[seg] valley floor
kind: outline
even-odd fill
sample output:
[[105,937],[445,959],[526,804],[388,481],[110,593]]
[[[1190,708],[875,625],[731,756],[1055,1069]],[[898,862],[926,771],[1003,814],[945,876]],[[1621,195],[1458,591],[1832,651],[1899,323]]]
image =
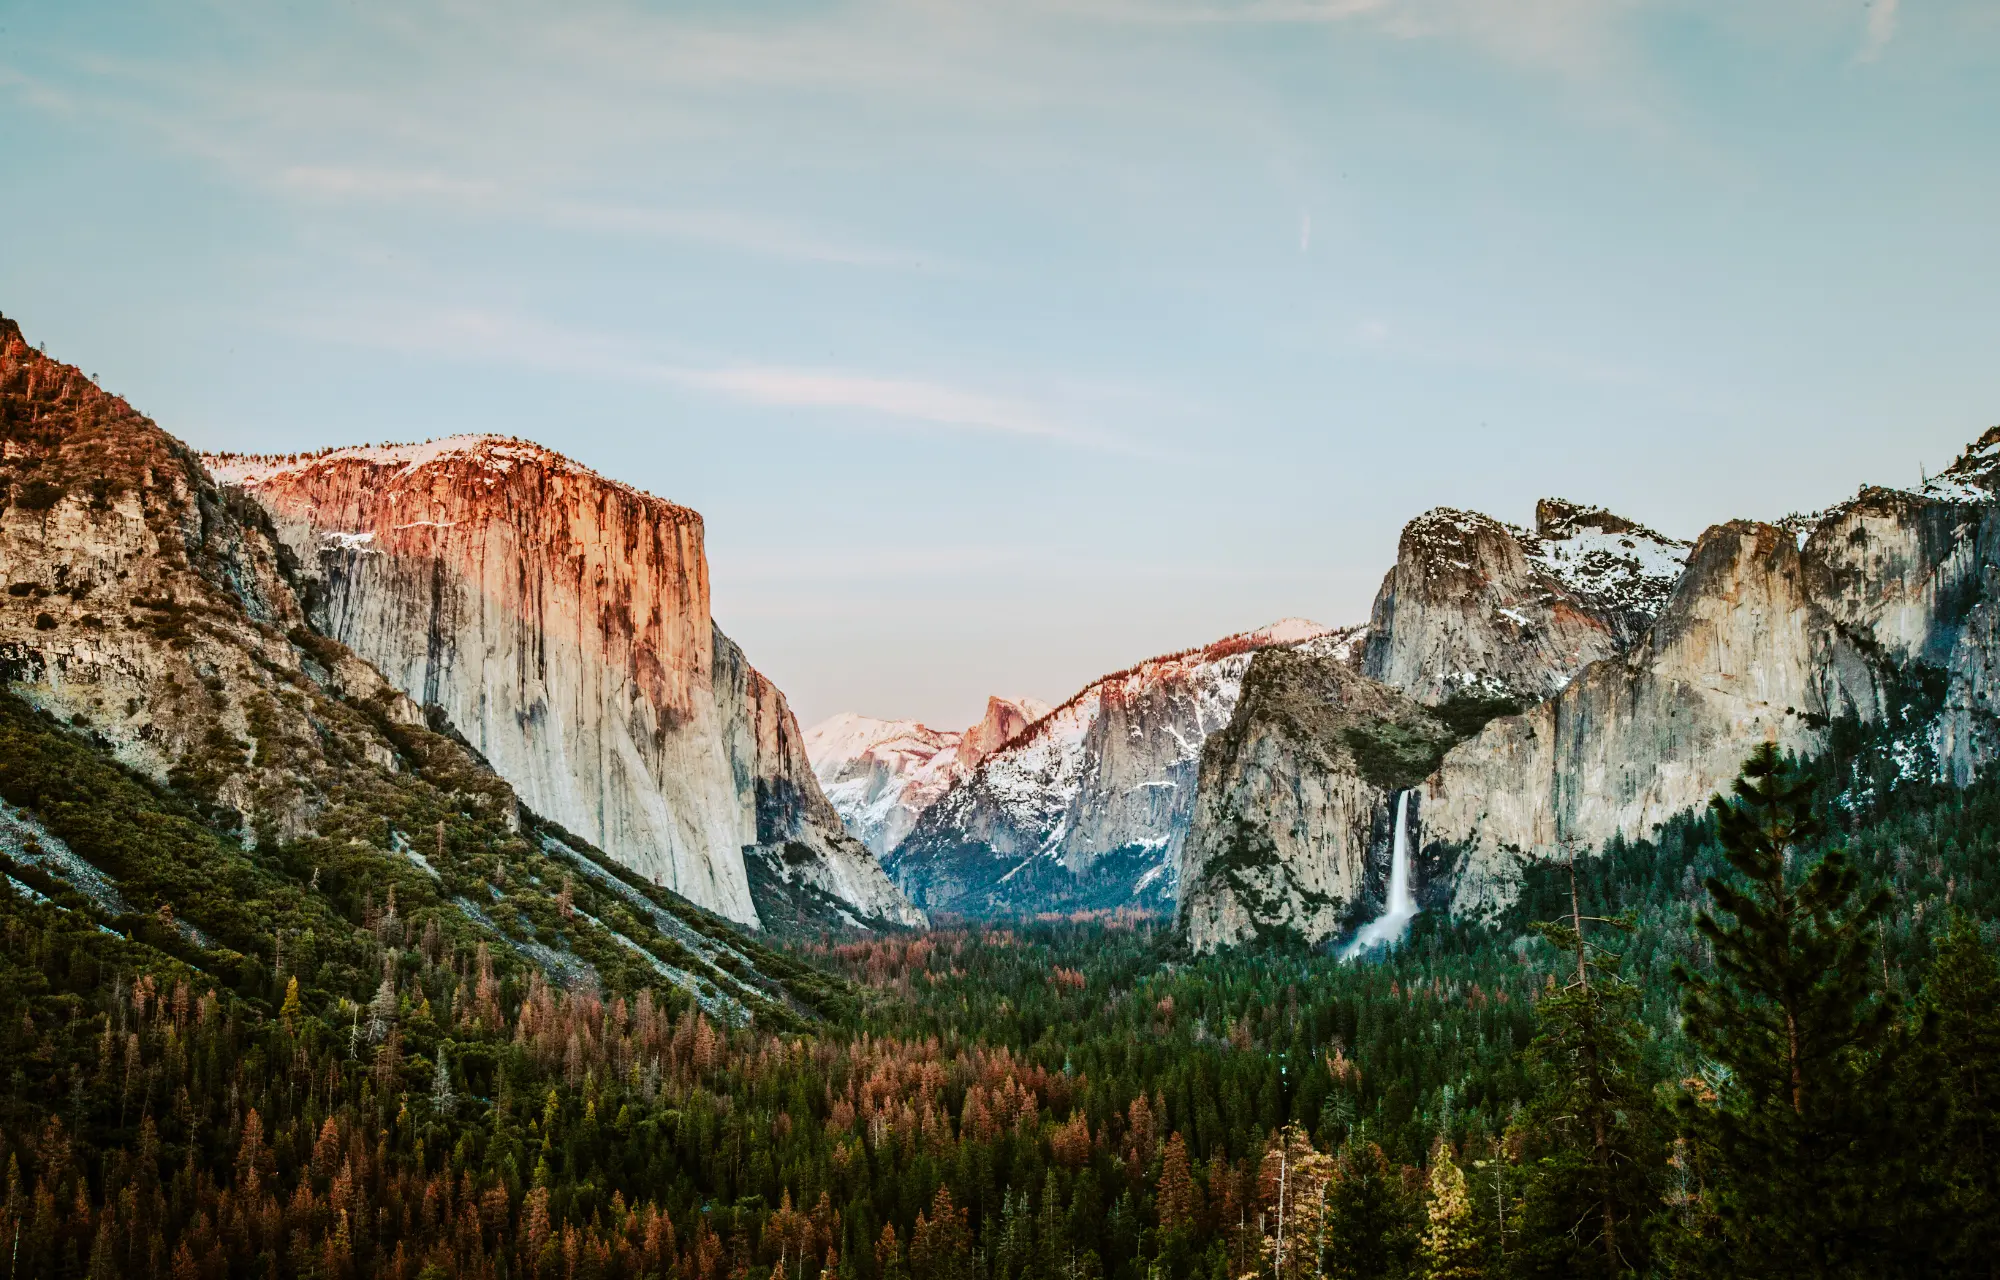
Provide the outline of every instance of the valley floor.
[[[1401,949],[1371,964],[1280,943],[1195,959],[1158,920],[1121,919],[810,939],[746,952],[791,1003],[754,1026],[732,1026],[639,969],[565,989],[511,957],[438,935],[429,905],[393,918],[310,883],[264,893],[257,911],[300,913],[283,958],[244,956],[113,914],[45,874],[16,837],[0,897],[0,1161],[6,1168],[0,1276],[676,1276],[689,1280],[1153,1280],[1240,1276],[1734,1274],[1739,1178],[1767,1157],[1709,1119],[1744,1087],[1686,1037],[1681,970],[1712,975],[1716,942],[1697,926],[1709,874],[1727,875],[1714,822],[1689,818],[1645,846],[1617,847],[1579,866],[1582,913],[1624,920],[1594,931],[1603,1001],[1581,1040],[1563,936],[1529,928],[1569,914],[1571,883],[1562,867],[1534,867],[1521,900],[1492,927],[1421,915]],[[1853,998],[1854,1021],[1820,1070],[1857,1111],[1825,1121],[1852,1139],[1825,1160],[1821,1190],[1852,1228],[1817,1264],[1822,1274],[1956,1274],[1994,1244],[2000,1041],[1994,919],[2000,919],[2000,780],[1959,790],[1907,785],[1860,811],[1852,759],[1807,776],[1830,828],[1810,852],[1844,845],[1865,884],[1889,893]],[[1613,1131],[1603,1144],[1573,1122],[1578,1049],[1605,1054]],[[37,818],[81,852],[92,849],[89,804],[76,799]],[[561,910],[597,917],[611,908],[583,879],[562,887]],[[166,802],[132,793],[127,811],[194,840]],[[294,875],[282,852],[245,861],[246,885]],[[19,772],[0,771],[0,791],[22,805]],[[1800,1133],[1770,1131],[1763,1140],[1795,1155]]]

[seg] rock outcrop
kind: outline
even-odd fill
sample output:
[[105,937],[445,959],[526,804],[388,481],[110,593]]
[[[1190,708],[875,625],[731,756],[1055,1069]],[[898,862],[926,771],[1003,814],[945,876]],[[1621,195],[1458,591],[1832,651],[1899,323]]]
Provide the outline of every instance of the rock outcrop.
[[[663,1008],[701,1008],[712,1018],[796,1027],[839,1006],[824,974],[789,986],[798,969],[699,907],[624,870],[587,843],[524,810],[513,789],[445,725],[350,649],[309,627],[325,584],[306,576],[262,507],[216,485],[187,447],[79,372],[31,349],[13,323],[0,317],[0,704],[12,749],[82,765],[95,782],[69,787],[34,769],[7,771],[9,795],[0,798],[0,843],[19,873],[78,890],[78,911],[121,939],[124,958],[169,956],[212,973],[219,983],[267,994],[274,947],[290,962],[301,921],[322,940],[318,971],[301,969],[318,998],[320,982],[375,981],[351,969],[350,934],[372,947],[488,954],[504,980],[525,982],[528,969],[569,988],[672,992]],[[745,721],[786,765],[771,776],[811,779],[779,699],[739,662],[732,676],[758,711]],[[134,820],[160,822],[137,844],[72,848],[54,833]],[[832,860],[793,870],[780,884],[797,900],[853,874]],[[101,767],[107,755],[154,785],[135,798],[127,776]],[[34,812],[37,796],[58,795],[62,810]]]
[[1232,719],[1203,748],[1194,809],[1180,864],[1176,926],[1197,953],[1227,947],[1274,933],[1288,933],[1313,944],[1341,931],[1371,904],[1379,905],[1388,873],[1393,796],[1419,779],[1451,737],[1450,729],[1411,697],[1357,673],[1348,660],[1275,648],[1258,654],[1250,665]]
[[338,798],[346,756],[392,771],[400,766],[396,745],[339,699],[374,708],[386,725],[421,726],[421,712],[351,654],[295,644],[305,616],[291,582],[289,555],[259,511],[218,490],[186,447],[78,371],[35,352],[11,321],[0,321],[0,680],[36,706],[103,739],[121,762],[162,784],[170,783],[204,803],[213,821],[251,845],[265,838],[291,839],[313,829]]
[[[1483,915],[1512,901],[1525,860],[1651,835],[1667,820],[1706,805],[1760,741],[1806,756],[1824,750],[1838,720],[1867,725],[1894,773],[1966,783],[2000,753],[2000,504],[2000,428],[1918,492],[1871,487],[1827,511],[1772,524],[1738,521],[1712,527],[1690,548],[1599,510],[1545,500],[1533,534],[1470,513],[1436,510],[1410,523],[1360,649],[1360,671],[1431,706],[1453,745],[1419,783],[1412,809],[1428,902]],[[1194,947],[1224,946],[1273,929],[1320,938],[1350,922],[1383,855],[1389,786],[1370,787],[1359,755],[1330,750],[1305,713],[1315,707],[1351,742],[1370,716],[1385,717],[1376,737],[1394,740],[1395,713],[1358,697],[1339,671],[1287,668],[1272,654],[1270,692],[1245,696],[1228,731],[1210,741],[1183,868],[1179,921]],[[1863,804],[1879,779],[1856,774],[1850,799]],[[1511,702],[1526,707],[1477,724]]]
[[1534,703],[1559,691],[1584,665],[1626,650],[1649,626],[1681,572],[1688,546],[1597,508],[1550,499],[1538,503],[1536,531],[1529,532],[1475,513],[1439,508],[1410,521],[1401,535],[1397,560],[1376,597],[1361,657],[1362,672],[1432,705],[1466,695]]
[[869,853],[846,836],[812,776],[791,710],[712,623],[700,515],[604,478],[537,445],[471,435],[414,446],[344,449],[287,458],[211,457],[215,477],[260,504],[313,586],[309,609],[316,626],[381,669],[398,689],[452,725],[534,809],[665,887],[740,923],[760,923],[760,891],[788,919],[802,908],[793,890],[841,904],[835,913],[856,921],[921,922]]
[[839,714],[806,730],[805,746],[822,788],[849,831],[880,856],[885,856],[909,833],[921,812],[989,755],[1020,734],[1052,708],[1036,699],[989,697],[982,721],[964,731],[939,731],[912,720],[887,721],[851,713]]
[[1501,718],[1448,755],[1424,790],[1422,836],[1431,857],[1457,860],[1454,910],[1479,914],[1511,900],[1522,857],[1551,856],[1567,843],[1591,849],[1614,837],[1644,838],[1674,815],[1702,806],[1734,776],[1751,747],[1764,740],[1806,756],[1824,749],[1829,722],[1844,717],[1901,733],[1893,748],[1903,775],[1966,782],[1995,757],[1994,613],[2000,602],[2000,514],[1992,495],[1996,429],[1921,493],[1871,487],[1826,512],[1782,526],[1733,521],[1705,532],[1663,613],[1637,648],[1587,668],[1557,696],[1517,717]]
[[976,917],[1132,907],[1165,913],[1176,900],[1181,845],[1187,832],[1203,741],[1229,721],[1250,656],[1263,648],[1309,644],[1336,647],[1353,633],[1331,635],[1317,624],[1289,620],[1197,649],[1157,658],[1095,681],[990,756],[928,808],[888,860],[889,870],[915,901],[931,909]]

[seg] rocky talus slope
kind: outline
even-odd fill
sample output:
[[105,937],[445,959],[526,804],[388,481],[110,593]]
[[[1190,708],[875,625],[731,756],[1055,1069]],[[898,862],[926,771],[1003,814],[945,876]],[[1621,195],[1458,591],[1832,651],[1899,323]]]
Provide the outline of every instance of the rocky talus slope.
[[361,656],[308,626],[310,583],[260,507],[217,486],[188,448],[72,368],[36,353],[13,323],[0,318],[0,763],[0,858],[10,882],[224,983],[259,989],[288,968],[313,980],[350,961],[354,935],[437,962],[455,946],[510,973],[534,968],[562,986],[677,989],[716,1016],[791,1019],[811,1009],[771,974],[801,972],[687,901],[625,873],[596,849],[524,812],[513,789]]
[[982,720],[965,731],[939,731],[912,720],[888,721],[851,713],[839,714],[806,730],[804,744],[822,788],[850,832],[880,856],[886,856],[911,830],[921,812],[983,760],[1052,709],[1037,699],[990,697]]
[[1230,721],[1244,673],[1256,651],[1275,646],[1339,643],[1323,627],[1295,619],[1143,663],[1094,682],[992,754],[924,811],[888,860],[889,869],[913,900],[928,908],[971,917],[1134,907],[1163,912],[1173,907],[1203,741]]
[[309,583],[313,625],[380,668],[395,687],[464,737],[533,808],[663,887],[743,924],[817,916],[854,923],[921,923],[869,852],[845,833],[812,774],[797,724],[780,694],[712,622],[700,515],[612,481],[537,445],[470,435],[413,446],[344,449],[284,458],[217,457],[206,460],[219,481],[263,509]]

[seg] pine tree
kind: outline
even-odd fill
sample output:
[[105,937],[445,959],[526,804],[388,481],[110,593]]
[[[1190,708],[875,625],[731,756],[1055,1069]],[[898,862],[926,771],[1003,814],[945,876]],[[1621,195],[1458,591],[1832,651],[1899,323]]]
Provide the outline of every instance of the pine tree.
[[1659,1203],[1652,1182],[1662,1160],[1654,1103],[1640,1080],[1638,993],[1622,976],[1622,957],[1590,940],[1587,929],[1594,924],[1629,933],[1636,926],[1629,915],[1613,919],[1581,916],[1573,849],[1569,869],[1571,912],[1566,920],[1532,926],[1575,966],[1567,984],[1546,994],[1535,1007],[1539,1030],[1528,1055],[1538,1077],[1538,1093],[1529,1114],[1531,1164],[1525,1204],[1522,1268],[1527,1275],[1610,1276],[1644,1271],[1647,1258],[1646,1223]]
[[908,1272],[905,1265],[903,1248],[893,1225],[886,1223],[874,1249],[879,1280],[907,1280]]
[[1414,1252],[1415,1235],[1411,1209],[1383,1152],[1374,1143],[1351,1143],[1337,1161],[1337,1177],[1329,1197],[1326,1253],[1329,1274],[1340,1280],[1375,1280],[1404,1274]]
[[1877,1184],[1887,1125],[1884,1046],[1893,1010],[1870,991],[1873,925],[1888,903],[1884,892],[1856,903],[1860,877],[1838,847],[1805,866],[1824,829],[1812,810],[1811,782],[1766,744],[1749,757],[1734,787],[1734,801],[1714,801],[1718,838],[1736,879],[1705,882],[1714,906],[1728,921],[1704,911],[1697,926],[1714,949],[1716,977],[1696,977],[1679,968],[1688,1037],[1721,1070],[1718,1106],[1688,1108],[1689,1123],[1706,1127],[1720,1185],[1716,1208],[1735,1264],[1743,1274],[1823,1276],[1873,1273],[1870,1260],[1885,1256],[1882,1201],[1894,1192]]
[[1315,1150],[1302,1127],[1290,1124],[1269,1140],[1258,1170],[1258,1195],[1265,1232],[1263,1252],[1267,1264],[1262,1273],[1280,1280],[1303,1280],[1318,1273],[1324,1244],[1327,1196],[1334,1171],[1334,1160]]
[[1928,1233],[1955,1274],[2000,1276],[2000,967],[1982,942],[1978,926],[1962,912],[1953,911],[1925,980],[1921,1005],[1926,1034],[1904,1073],[1903,1102],[1914,1113],[1905,1119],[1905,1131],[1934,1132],[1930,1172],[1940,1202],[1933,1210],[1939,1224]]
[[1189,1230],[1194,1226],[1198,1210],[1198,1189],[1193,1179],[1185,1141],[1177,1130],[1168,1140],[1162,1160],[1157,1197],[1159,1225],[1162,1234],[1171,1235]]
[[450,1116],[456,1107],[456,1099],[451,1083],[451,1078],[444,1047],[440,1045],[437,1052],[432,1084],[433,1101],[439,1115]]
[[1463,1172],[1454,1159],[1448,1142],[1440,1139],[1435,1148],[1429,1180],[1430,1197],[1427,1212],[1427,1224],[1419,1251],[1425,1280],[1478,1280],[1484,1273],[1473,1208]]
[[971,1280],[972,1262],[972,1241],[967,1210],[956,1206],[948,1186],[940,1184],[933,1199],[928,1216],[919,1211],[911,1238],[908,1254],[912,1280]]
[[1041,1202],[1036,1220],[1036,1235],[1033,1274],[1036,1280],[1057,1280],[1065,1275],[1068,1246],[1066,1222],[1061,1206],[1055,1173],[1052,1169],[1044,1178]]

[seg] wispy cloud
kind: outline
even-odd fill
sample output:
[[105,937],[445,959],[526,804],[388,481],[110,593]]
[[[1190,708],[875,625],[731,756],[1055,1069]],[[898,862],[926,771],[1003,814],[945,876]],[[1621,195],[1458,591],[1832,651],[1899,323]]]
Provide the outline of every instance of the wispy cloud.
[[744,361],[706,363],[664,356],[635,341],[547,324],[525,317],[473,307],[397,317],[289,319],[284,325],[318,337],[452,359],[498,361],[570,375],[669,385],[751,404],[857,414],[916,429],[984,433],[1038,439],[1055,444],[1117,454],[1145,454],[1139,444],[1034,401],[927,378]]
[[442,173],[328,165],[291,165],[276,172],[275,185],[294,194],[334,199],[379,201],[446,200],[463,203],[491,203],[501,195],[501,187],[493,182],[463,179]]
[[1390,0],[1242,0],[1236,3],[1182,3],[1168,0],[1057,0],[1048,7],[1060,13],[1099,19],[1169,25],[1283,25],[1345,22],[1359,15],[1382,9]]
[[756,215],[708,210],[671,209],[556,199],[538,207],[537,214],[548,223],[577,229],[695,241],[783,259],[870,268],[962,272],[965,265],[943,254],[890,248],[828,237],[812,229]]
[[743,366],[724,369],[662,371],[670,380],[761,404],[861,410],[901,420],[948,428],[974,430],[1083,443],[1089,436],[1048,416],[1043,410],[955,387],[921,380],[877,377],[830,371],[763,366]]
[[1870,0],[1863,46],[1858,56],[1860,61],[1869,62],[1877,60],[1896,34],[1899,0]]
[[562,197],[548,198],[488,180],[462,178],[440,172],[329,165],[293,165],[276,173],[274,186],[290,195],[317,200],[398,205],[439,206],[460,213],[473,211],[567,230],[687,241],[788,260],[881,269],[963,271],[963,265],[943,255],[893,249],[826,236],[813,229],[762,216],[720,210],[678,209]]

